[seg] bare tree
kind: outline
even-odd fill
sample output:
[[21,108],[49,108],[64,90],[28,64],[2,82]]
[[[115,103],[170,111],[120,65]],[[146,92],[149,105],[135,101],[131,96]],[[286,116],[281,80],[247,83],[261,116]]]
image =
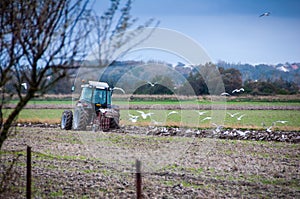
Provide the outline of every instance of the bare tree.
[[[85,42],[90,29],[85,24],[88,24],[90,19],[90,12],[87,8],[90,0],[15,0],[2,0],[0,4],[0,80],[0,93],[1,97],[0,106],[0,149],[7,138],[9,134],[11,126],[20,112],[31,99],[37,96],[42,95],[58,81],[68,75],[68,70],[76,65],[75,60],[81,60],[85,55]],[[18,101],[17,105],[4,121],[3,114],[4,105],[12,99],[12,97],[16,97]]]
[[[143,31],[143,28],[151,26],[156,20],[150,19],[141,25],[137,25],[137,19],[130,15],[132,0],[110,0],[110,6],[104,14],[100,15],[91,9],[87,9],[91,6],[89,0],[30,0],[2,0],[0,4],[0,102],[0,150],[10,131],[10,128],[20,112],[32,98],[43,95],[56,83],[63,78],[67,77],[70,69],[77,67],[90,51],[93,44],[96,44],[98,49],[96,57],[99,63],[97,67],[107,66],[114,51],[125,44]],[[3,114],[4,106],[14,97],[18,99],[18,103],[11,113],[4,119]],[[131,30],[129,35],[127,30]],[[158,26],[157,22],[154,26]]]
[[95,12],[92,19],[92,23],[94,28],[90,37],[90,46],[93,46],[94,48],[92,52],[94,59],[98,62],[96,67],[105,67],[109,65],[114,59],[114,55],[115,51],[126,44],[133,42],[129,45],[127,45],[123,53],[127,52],[136,45],[142,42],[150,36],[150,33],[140,40],[132,42],[136,36],[142,33],[144,29],[150,26],[157,27],[160,22],[152,18],[146,21],[142,24],[138,24],[138,19],[133,17],[130,13],[132,6],[132,0],[126,0],[123,2],[120,0],[111,0],[110,6],[106,12],[100,16]]

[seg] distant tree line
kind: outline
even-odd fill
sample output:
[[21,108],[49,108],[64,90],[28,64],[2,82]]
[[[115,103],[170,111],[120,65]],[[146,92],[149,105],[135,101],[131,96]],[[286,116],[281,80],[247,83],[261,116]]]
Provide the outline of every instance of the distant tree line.
[[[283,78],[275,79],[262,79],[256,80],[248,79],[244,81],[242,73],[237,68],[231,68],[217,67],[222,78],[224,84],[225,92],[231,95],[240,95],[244,94],[257,95],[273,95],[280,94],[282,95],[299,94],[299,86],[295,82],[284,80]],[[162,76],[157,76],[152,79],[152,82],[157,84],[154,86],[145,82],[143,86],[138,87],[134,92],[134,94],[164,94],[169,95],[175,92],[184,95],[206,95],[210,94],[209,90],[203,77],[198,70],[190,70],[189,74],[183,74],[187,80],[184,84],[177,85],[171,78]],[[100,81],[106,81],[113,87],[126,71],[134,67],[134,62],[130,62],[131,66],[123,63],[119,63],[114,67],[108,67],[100,79]],[[46,93],[51,94],[70,94],[74,79],[69,77],[75,76],[76,71],[72,70],[68,78],[62,78]],[[234,89],[244,88],[244,92],[233,93]],[[7,88],[14,86],[8,84]],[[23,93],[27,91],[24,89]],[[212,66],[216,67],[213,63]],[[51,75],[49,78],[53,78]]]

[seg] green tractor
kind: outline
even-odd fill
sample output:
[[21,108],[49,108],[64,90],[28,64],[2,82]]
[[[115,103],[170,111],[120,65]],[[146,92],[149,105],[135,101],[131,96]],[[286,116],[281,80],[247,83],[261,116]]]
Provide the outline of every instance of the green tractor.
[[81,86],[82,89],[80,98],[79,99],[75,106],[74,113],[70,110],[65,110],[62,115],[61,122],[61,129],[68,130],[87,130],[87,127],[91,126],[93,131],[101,130],[103,131],[107,131],[110,129],[115,129],[119,128],[119,120],[120,116],[119,109],[117,106],[112,105],[112,97],[113,89],[105,82],[89,81],[89,83]]

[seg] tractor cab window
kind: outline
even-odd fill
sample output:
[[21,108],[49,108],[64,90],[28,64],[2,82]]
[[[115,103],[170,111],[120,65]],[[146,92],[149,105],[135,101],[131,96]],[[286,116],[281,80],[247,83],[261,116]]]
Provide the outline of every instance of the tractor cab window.
[[95,89],[94,92],[93,103],[104,104],[110,105],[111,103],[111,92],[107,90]]
[[82,100],[90,102],[92,97],[92,89],[88,87],[84,87],[82,90],[82,91],[81,95],[80,100]]

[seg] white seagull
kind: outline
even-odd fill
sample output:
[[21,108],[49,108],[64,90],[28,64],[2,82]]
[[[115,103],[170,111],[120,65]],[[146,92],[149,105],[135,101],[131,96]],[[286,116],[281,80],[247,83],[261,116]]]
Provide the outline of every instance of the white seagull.
[[162,122],[159,122],[151,118],[151,122],[155,125],[162,125]]
[[223,128],[223,126],[215,124],[216,123],[213,123],[211,124],[217,128],[214,130],[214,132],[219,133],[220,133],[222,128]]
[[205,115],[204,114],[208,112],[206,111],[201,111],[203,112],[199,111],[195,111],[199,114],[199,116]]
[[232,118],[239,114],[239,112],[232,114],[228,112],[226,113],[229,114]]
[[272,13],[269,12],[266,12],[262,14],[258,17],[268,16]]
[[202,121],[209,120],[213,119],[210,117],[206,117],[201,120]]
[[149,112],[151,113],[146,113],[142,111],[138,111],[136,112],[140,113],[142,118],[145,119],[148,117],[151,117],[152,113],[153,115],[154,113]]
[[276,121],[276,123],[279,123],[284,124],[288,122],[289,121],[278,120],[280,121]]
[[220,94],[222,95],[220,96],[230,96],[230,94],[226,92],[224,92]]
[[275,122],[273,122],[271,126],[266,129],[267,132],[270,133],[272,132],[272,129],[275,124]]
[[125,95],[125,90],[121,88],[117,87],[114,87],[113,90],[119,90],[123,92]]
[[138,119],[139,116],[135,116],[135,115],[128,114],[130,118],[129,119],[131,122],[136,123]]
[[246,115],[244,114],[240,116],[236,119],[240,121],[242,118],[243,117]]
[[239,92],[244,91],[244,88],[239,88],[241,89],[235,89],[231,92],[233,93],[238,92],[236,93],[241,93]]
[[26,91],[27,89],[27,83],[22,83],[21,86],[23,86]]
[[176,111],[173,111],[169,112],[167,116],[169,116],[173,114],[178,114],[178,112]]
[[149,81],[147,83],[153,87],[157,84],[157,82],[153,83]]

